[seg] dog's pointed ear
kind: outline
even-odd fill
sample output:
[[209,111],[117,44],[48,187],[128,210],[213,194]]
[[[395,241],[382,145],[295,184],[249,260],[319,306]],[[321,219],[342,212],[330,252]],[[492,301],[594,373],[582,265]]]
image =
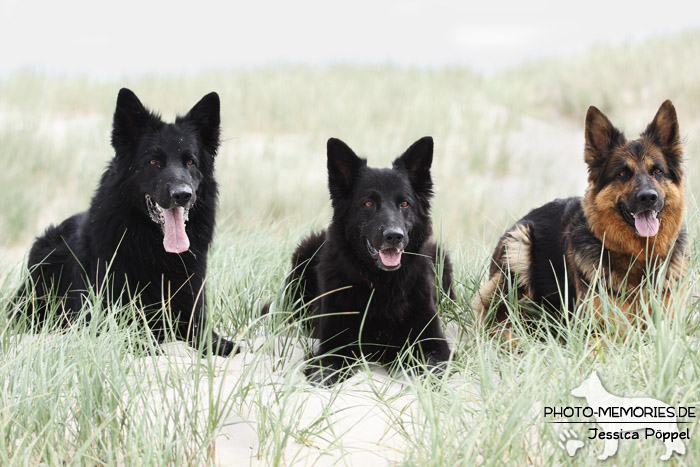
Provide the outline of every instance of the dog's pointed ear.
[[330,138],[327,143],[327,159],[328,181],[329,189],[332,200],[340,199],[348,195],[351,191],[360,168],[366,165],[366,160],[358,157],[350,147],[341,140],[334,138]]
[[113,117],[112,140],[112,146],[118,152],[134,143],[138,138],[152,115],[143,105],[136,95],[130,90],[126,88],[122,88],[118,94],[115,112]]
[[682,163],[682,145],[679,132],[679,127],[675,108],[670,100],[666,100],[660,107],[653,120],[647,127],[641,136],[648,139],[661,147],[667,162],[671,175],[674,180],[679,180],[682,176],[681,161]]
[[408,174],[412,187],[418,192],[427,196],[431,196],[433,185],[430,170],[433,158],[434,144],[432,137],[426,136],[413,143],[402,155],[393,162],[393,169],[405,170]]
[[680,144],[679,127],[675,108],[670,100],[666,100],[660,107],[653,120],[642,134],[644,136],[654,141],[661,146],[667,148],[680,155],[681,151]]
[[587,113],[585,123],[585,137],[586,145],[584,155],[584,159],[589,169],[589,173],[593,176],[597,177],[598,170],[600,169],[611,149],[620,144],[624,144],[625,139],[623,134],[613,126],[609,119],[595,106],[590,106]]
[[205,148],[214,156],[218,149],[220,141],[220,100],[217,92],[211,92],[200,99],[185,116],[178,119],[178,121],[186,121],[192,124],[195,128]]

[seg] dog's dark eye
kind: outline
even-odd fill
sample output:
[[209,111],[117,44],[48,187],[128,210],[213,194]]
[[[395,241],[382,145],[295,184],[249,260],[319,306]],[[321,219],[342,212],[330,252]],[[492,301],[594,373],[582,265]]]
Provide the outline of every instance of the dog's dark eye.
[[623,169],[618,173],[618,177],[622,179],[629,179],[631,176],[631,174],[629,170],[627,169]]
[[194,160],[191,159],[187,161],[187,165],[190,166],[196,165],[195,164]]
[[374,206],[374,203],[371,201],[366,201],[364,204],[364,206],[370,208]]
[[402,201],[404,202],[400,203],[400,207],[403,208],[407,208],[409,205],[410,204],[406,201]]
[[652,170],[652,174],[655,175],[661,175],[663,174],[663,170],[661,168],[657,167],[653,169]]
[[149,162],[150,165],[154,166],[158,164],[158,161],[155,159],[151,159]]

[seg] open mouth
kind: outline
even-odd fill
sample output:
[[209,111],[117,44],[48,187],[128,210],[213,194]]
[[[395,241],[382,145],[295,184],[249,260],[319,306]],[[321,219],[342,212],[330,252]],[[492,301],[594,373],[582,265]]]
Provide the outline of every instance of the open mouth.
[[390,271],[398,269],[401,265],[401,259],[403,250],[396,248],[387,248],[378,250],[374,248],[368,240],[366,242],[368,251],[373,258],[378,259],[378,267],[383,270]]
[[190,246],[190,242],[185,229],[185,224],[188,220],[189,208],[178,206],[168,209],[163,208],[148,195],[145,195],[145,201],[149,215],[152,221],[160,226],[164,235],[163,240],[163,245],[166,252],[173,253],[182,253],[188,250]]
[[634,228],[636,234],[643,237],[652,237],[657,235],[660,227],[660,211],[650,210],[644,210],[634,213],[630,211],[620,202],[619,207],[623,219]]

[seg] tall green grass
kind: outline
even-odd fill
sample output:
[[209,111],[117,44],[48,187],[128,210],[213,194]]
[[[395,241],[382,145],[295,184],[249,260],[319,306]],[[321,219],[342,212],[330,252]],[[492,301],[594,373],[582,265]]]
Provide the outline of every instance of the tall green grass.
[[[211,252],[207,283],[212,326],[243,345],[241,355],[227,359],[200,355],[180,344],[166,344],[161,352],[145,337],[143,327],[116,319],[137,309],[103,309],[96,299],[86,306],[97,319],[64,331],[47,329],[36,334],[23,334],[0,317],[0,429],[3,434],[0,465],[110,465],[295,464],[509,465],[593,464],[603,442],[586,440],[585,424],[572,426],[586,446],[573,459],[557,446],[562,426],[544,418],[543,406],[585,404],[568,393],[596,367],[609,391],[622,395],[648,394],[675,405],[700,406],[700,324],[698,320],[698,227],[697,200],[700,63],[696,60],[700,33],[691,32],[634,45],[602,46],[568,59],[541,61],[484,76],[464,69],[429,70],[392,67],[278,67],[103,80],[79,76],[65,77],[26,71],[0,78],[0,180],[3,190],[0,226],[0,309],[8,304],[22,277],[22,260],[33,238],[49,224],[85,208],[112,151],[108,145],[111,117],[118,88],[127,85],[168,120],[188,110],[203,94],[215,89],[222,97],[223,144],[216,163],[221,192],[217,236]],[[516,317],[517,352],[495,337],[474,318],[469,302],[485,276],[487,257],[503,229],[530,209],[554,198],[582,194],[587,175],[582,160],[584,114],[594,104],[631,136],[643,129],[667,97],[675,103],[686,145],[689,202],[687,220],[693,250],[684,304],[665,314],[658,299],[651,302],[649,319],[622,339],[614,333],[594,334],[588,314],[563,324],[559,339],[530,334]],[[433,212],[437,233],[450,252],[455,269],[456,302],[442,299],[439,310],[456,355],[447,378],[413,378],[400,368],[392,375],[365,361],[353,378],[332,389],[310,387],[301,374],[311,347],[299,323],[288,319],[294,307],[280,296],[294,246],[303,234],[326,225],[330,217],[325,168],[325,142],[330,135],[343,139],[374,165],[384,166],[424,134],[437,141],[433,170],[437,191]],[[664,447],[655,440],[621,442],[614,462],[619,465],[648,465],[660,457]],[[686,456],[673,456],[674,465],[696,465],[700,448],[697,420],[692,422]],[[260,307],[275,299],[272,313],[260,317]]]

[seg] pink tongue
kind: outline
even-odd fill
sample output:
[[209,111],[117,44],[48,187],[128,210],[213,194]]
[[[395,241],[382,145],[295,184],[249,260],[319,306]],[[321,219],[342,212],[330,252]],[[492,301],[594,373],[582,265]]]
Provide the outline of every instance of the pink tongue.
[[402,254],[400,250],[393,248],[389,248],[391,249],[380,250],[379,253],[380,258],[383,264],[388,267],[394,267],[400,264]]
[[184,207],[176,207],[171,209],[163,210],[164,220],[164,235],[163,244],[166,252],[173,253],[181,253],[189,250],[190,242],[185,230],[184,215]]
[[656,216],[656,212],[649,210],[638,213],[635,216],[635,227],[639,235],[643,237],[647,237],[656,236],[658,232],[659,228],[659,220]]

